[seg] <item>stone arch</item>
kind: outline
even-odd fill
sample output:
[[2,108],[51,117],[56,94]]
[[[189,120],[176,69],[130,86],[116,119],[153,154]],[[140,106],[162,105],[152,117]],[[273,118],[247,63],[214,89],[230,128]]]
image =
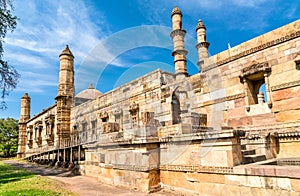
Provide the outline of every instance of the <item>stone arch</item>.
[[181,114],[187,112],[188,108],[187,107],[187,100],[188,96],[186,91],[185,91],[183,87],[179,86],[180,87],[176,87],[172,94],[171,101],[172,122],[172,124],[177,124],[181,123]]

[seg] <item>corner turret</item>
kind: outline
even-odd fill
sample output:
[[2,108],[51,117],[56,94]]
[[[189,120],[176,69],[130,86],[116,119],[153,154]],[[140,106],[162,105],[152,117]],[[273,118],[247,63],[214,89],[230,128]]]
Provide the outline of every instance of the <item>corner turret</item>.
[[27,122],[30,118],[30,105],[31,99],[28,95],[28,93],[25,93],[21,99],[21,108],[19,124],[19,130],[18,149],[17,156],[18,158],[22,158],[25,156],[26,146],[26,137],[27,139],[26,130],[26,126]]

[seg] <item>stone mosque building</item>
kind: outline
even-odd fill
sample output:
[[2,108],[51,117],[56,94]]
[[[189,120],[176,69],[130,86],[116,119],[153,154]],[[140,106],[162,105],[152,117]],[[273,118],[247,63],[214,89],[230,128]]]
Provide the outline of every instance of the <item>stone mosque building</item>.
[[[176,6],[172,12],[172,31],[170,35],[173,40],[174,48],[172,54],[174,58],[175,74],[159,70],[154,71],[106,93],[102,93],[90,86],[85,90],[74,96],[74,57],[68,46],[59,54],[60,64],[58,91],[55,104],[31,117],[30,112],[30,97],[26,92],[21,99],[21,113],[19,127],[18,157],[44,164],[71,169],[83,175],[96,177],[100,182],[136,189],[147,193],[161,189],[169,189],[185,195],[266,195],[300,195],[300,20],[294,22],[257,37],[213,56],[208,56],[209,43],[206,39],[206,27],[201,20],[196,27],[198,42],[196,46],[199,58],[198,64],[200,72],[194,75],[189,75],[186,66],[186,51],[184,45],[185,31],[182,26],[182,13]],[[260,92],[261,85],[265,86],[265,92]]]

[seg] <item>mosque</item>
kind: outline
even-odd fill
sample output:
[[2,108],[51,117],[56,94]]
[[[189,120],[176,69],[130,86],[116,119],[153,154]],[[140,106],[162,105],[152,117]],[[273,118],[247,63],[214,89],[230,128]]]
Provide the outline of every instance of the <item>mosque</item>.
[[[182,12],[176,6],[171,13],[172,29],[170,33],[174,46],[173,51],[175,74],[166,72],[158,69],[106,93],[102,93],[91,85],[85,90],[74,96],[74,57],[68,46],[59,54],[60,64],[58,90],[55,103],[34,116],[30,116],[30,97],[26,92],[21,99],[21,111],[19,127],[18,157],[42,164],[66,168],[83,175],[92,176],[104,183],[127,187],[146,192],[152,192],[162,189],[171,190],[184,195],[249,195],[300,195],[300,24],[299,20],[252,39],[213,56],[208,55],[209,43],[206,39],[206,27],[200,19],[196,28],[199,73],[191,75],[187,72],[186,63],[187,50],[184,45],[185,31],[182,26]],[[265,92],[260,92],[261,86],[265,86]]]

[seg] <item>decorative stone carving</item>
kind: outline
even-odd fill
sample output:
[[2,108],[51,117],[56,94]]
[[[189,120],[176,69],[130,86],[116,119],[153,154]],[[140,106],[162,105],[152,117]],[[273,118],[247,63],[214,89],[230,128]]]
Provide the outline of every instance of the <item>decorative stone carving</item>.
[[129,111],[131,115],[136,114],[139,109],[139,105],[134,102],[131,104],[130,103],[129,110]]
[[274,86],[271,87],[272,92],[273,91],[275,91],[283,89],[292,87],[297,86],[299,86],[300,84],[300,80],[296,81],[295,81],[282,84]]
[[115,116],[120,116],[122,113],[122,109],[118,106],[116,107],[114,107],[112,111]]
[[45,138],[49,145],[53,145],[54,138],[54,134],[53,131],[54,127],[55,115],[49,114],[51,115],[49,115],[45,118],[46,130]]
[[271,70],[271,69],[268,64],[267,62],[262,62],[264,63],[255,63],[250,66],[246,67],[242,69],[242,75],[241,73],[240,78],[243,78],[256,73],[261,72],[270,72]]
[[216,62],[216,63],[204,68],[203,70],[204,72],[219,66],[230,62],[241,58],[257,52],[265,49],[288,41],[296,38],[300,37],[300,31],[296,31],[298,32],[294,32],[288,35],[286,35],[278,39],[270,41],[266,43],[259,45],[255,47],[242,52],[236,55],[232,56],[229,57],[223,60]]
[[150,121],[154,119],[154,112],[142,112],[142,124],[146,126],[150,124],[148,123],[152,122]]
[[108,118],[108,114],[105,110],[104,112],[100,112],[99,114],[99,118],[104,119],[104,118]]
[[106,122],[102,124],[103,132],[103,133],[107,133],[118,132],[119,130],[119,124],[114,122]]

